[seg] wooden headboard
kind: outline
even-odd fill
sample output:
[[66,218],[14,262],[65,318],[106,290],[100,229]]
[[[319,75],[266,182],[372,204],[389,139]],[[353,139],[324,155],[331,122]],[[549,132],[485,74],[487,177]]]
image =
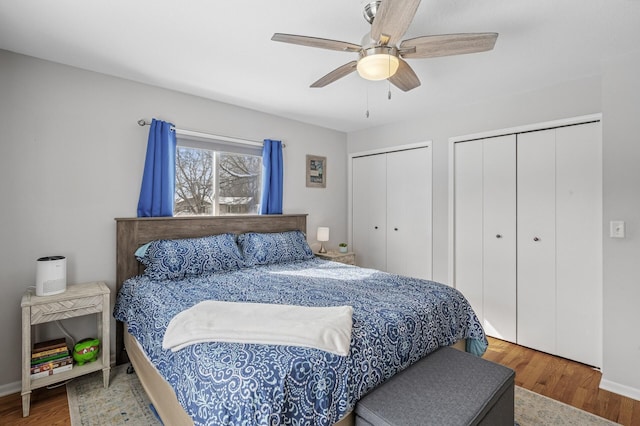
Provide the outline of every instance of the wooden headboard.
[[[168,239],[193,238],[224,233],[265,232],[280,232],[294,230],[300,230],[306,234],[306,214],[292,214],[288,215],[230,216],[202,216],[180,217],[150,218],[116,218],[117,225],[116,236],[116,291],[119,291],[124,281],[143,272],[143,266],[136,260],[134,253],[141,245],[157,239]],[[121,322],[116,323],[116,360],[117,364],[128,362],[124,348],[123,335],[124,330]]]

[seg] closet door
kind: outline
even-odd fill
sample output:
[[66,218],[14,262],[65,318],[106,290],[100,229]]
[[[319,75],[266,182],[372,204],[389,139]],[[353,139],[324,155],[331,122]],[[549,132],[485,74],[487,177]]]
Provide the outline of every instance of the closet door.
[[595,366],[602,366],[602,195],[602,169],[601,126],[599,122],[556,129],[556,218],[557,290],[557,355]]
[[470,302],[488,335],[509,341],[516,342],[516,147],[515,134],[500,137],[457,143],[454,148],[455,210],[455,287],[462,292]]
[[555,213],[555,130],[547,130],[520,134],[517,137],[517,213],[518,217],[517,270],[518,293],[517,298],[517,343],[546,352],[555,353],[556,347],[556,262]]
[[386,154],[381,154],[352,158],[352,211],[353,249],[356,254],[357,264],[362,267],[386,270],[386,187]]
[[413,149],[386,153],[387,169],[387,254],[386,271],[393,273],[424,279],[431,279],[432,246],[431,225],[432,200],[431,147]]
[[481,322],[484,318],[483,285],[483,163],[483,145],[482,141],[457,142],[454,146],[454,208],[455,212],[454,221],[454,286],[466,297]]
[[512,342],[516,342],[516,306],[517,302],[516,243],[516,135],[509,135],[484,140],[483,145],[483,262],[483,272],[482,276],[484,307],[483,327],[488,335]]

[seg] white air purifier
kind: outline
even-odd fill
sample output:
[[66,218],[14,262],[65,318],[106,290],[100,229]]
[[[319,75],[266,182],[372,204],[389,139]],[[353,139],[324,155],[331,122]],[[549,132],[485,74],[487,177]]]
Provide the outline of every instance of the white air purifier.
[[37,259],[36,286],[36,296],[45,296],[57,294],[66,291],[66,258],[63,256],[48,256]]

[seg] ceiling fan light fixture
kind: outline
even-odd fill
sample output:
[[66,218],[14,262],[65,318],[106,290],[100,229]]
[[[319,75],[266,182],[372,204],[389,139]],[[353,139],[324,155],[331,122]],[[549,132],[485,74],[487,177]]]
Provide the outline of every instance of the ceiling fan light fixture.
[[292,34],[275,33],[272,37],[273,41],[282,42],[323,49],[359,54],[359,58],[337,67],[310,85],[314,88],[324,87],[357,71],[361,78],[375,81],[387,79],[389,83],[406,92],[421,86],[420,80],[406,59],[429,58],[465,54],[493,50],[498,33],[468,33],[429,35],[403,39],[416,14],[421,0],[362,0],[364,4],[364,15],[371,28],[364,36],[360,45],[343,41]]
[[399,61],[396,48],[387,47],[377,47],[363,51],[357,65],[357,70],[360,76],[365,79],[374,81],[387,79],[392,76],[397,72],[399,65]]

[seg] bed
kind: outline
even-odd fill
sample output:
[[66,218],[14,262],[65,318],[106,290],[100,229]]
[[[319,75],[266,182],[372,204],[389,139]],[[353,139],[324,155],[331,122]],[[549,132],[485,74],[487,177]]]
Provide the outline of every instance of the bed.
[[[264,251],[253,250],[257,243],[279,241],[270,238],[294,235],[296,245],[306,229],[306,215],[275,215],[271,216],[249,216],[117,219],[117,298],[114,315],[118,321],[116,329],[117,363],[131,361],[164,424],[307,424],[311,425],[352,424],[351,412],[358,399],[389,378],[439,347],[466,342],[467,348],[481,354],[487,343],[483,330],[467,301],[456,290],[441,284],[398,276],[315,258],[307,247],[288,250],[285,257],[265,261]],[[162,337],[172,319],[201,302],[210,300],[318,307],[352,306],[353,317],[347,356],[311,347],[230,342],[206,342],[188,345],[177,352],[162,348]],[[133,253],[150,241],[219,236],[232,233],[238,241],[243,259],[260,258],[259,262],[204,274],[179,277],[154,276],[154,266],[143,266]]]

